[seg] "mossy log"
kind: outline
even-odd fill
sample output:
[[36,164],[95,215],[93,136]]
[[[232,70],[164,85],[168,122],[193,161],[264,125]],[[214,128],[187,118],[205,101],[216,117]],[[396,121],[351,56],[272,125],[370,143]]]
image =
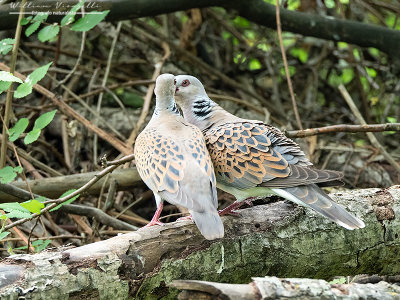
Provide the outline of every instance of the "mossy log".
[[400,274],[400,221],[395,216],[400,214],[400,186],[394,186],[388,189],[370,189],[349,191],[331,194],[333,198],[365,221],[366,227],[360,230],[348,231],[307,209],[282,201],[256,206],[241,210],[238,217],[230,216],[223,217],[226,233],[225,238],[213,241],[206,241],[190,221],[177,222],[143,229],[103,241],[72,249],[60,249],[33,255],[14,255],[0,262],[0,273],[1,299],[16,299],[21,296],[30,299],[72,299],[77,298],[126,299],[130,298],[143,299],[175,299],[180,291],[168,285],[175,279],[202,280],[233,284],[250,283],[253,276],[267,276],[329,279],[335,276],[362,274],[374,274],[389,275]]

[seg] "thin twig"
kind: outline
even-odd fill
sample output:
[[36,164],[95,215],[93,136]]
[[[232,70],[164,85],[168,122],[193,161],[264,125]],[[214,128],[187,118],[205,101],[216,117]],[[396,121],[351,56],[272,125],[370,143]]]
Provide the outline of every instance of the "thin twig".
[[[4,167],[6,159],[7,151],[7,143],[8,137],[7,128],[8,128],[12,110],[12,102],[14,91],[13,84],[12,82],[7,92],[5,108],[4,115],[4,122],[5,126],[3,126],[2,135],[3,135],[2,139],[2,143],[0,151],[0,169]],[[12,49],[11,59],[9,72],[14,73],[16,64],[20,39],[22,28],[21,21],[24,16],[25,7],[27,0],[22,0],[20,5],[20,9],[15,35],[15,42]]]
[[[33,227],[32,227],[28,237],[28,241],[27,242],[28,246],[32,245],[31,244],[30,242],[32,235],[33,231],[37,225],[39,220],[40,220],[40,218],[39,216],[36,220],[36,221]],[[29,251],[30,247],[28,247],[27,248],[27,254],[29,254]]]
[[[122,22],[118,22],[118,23],[110,49],[104,76],[102,82],[102,88],[106,87],[107,82],[109,75],[111,67],[114,50],[118,39],[122,24]],[[93,138],[93,163],[97,163],[98,159],[97,155],[98,137],[96,133]],[[99,116],[100,114],[101,106],[104,93],[102,91],[99,95],[97,103],[96,111]],[[100,119],[96,118],[94,120],[94,125],[97,126]]]
[[[58,199],[54,200],[48,200],[43,203],[46,204],[50,204],[41,210],[41,213],[43,213],[50,210],[60,204],[80,194],[85,191],[93,185],[99,180],[107,174],[111,172],[116,169],[119,165],[112,165],[103,170],[97,174],[88,182],[80,188],[68,195]],[[32,214],[30,218],[24,218],[14,222],[13,223],[6,226],[5,229],[6,230],[8,229],[24,223],[34,218],[39,216],[41,214],[34,213],[36,214]]]
[[[58,82],[57,86],[54,88],[56,88],[65,83],[76,71],[81,61],[83,54],[85,46],[86,40],[86,31],[83,31],[82,34],[80,50],[78,56],[78,57],[72,70],[67,74],[65,78]],[[84,17],[84,12],[85,14],[84,8],[84,4],[81,8],[82,18]]]
[[[386,159],[395,169],[399,174],[400,172],[400,166],[378,141],[373,133],[369,132],[366,132],[367,136],[369,139],[372,145],[378,149]],[[361,124],[362,125],[367,125],[365,121],[350,95],[347,90],[343,84],[339,84],[339,90],[355,116]]]
[[353,133],[360,132],[372,132],[395,131],[400,131],[400,123],[387,123],[385,124],[376,124],[354,125],[343,124],[337,125],[333,125],[324,127],[305,129],[306,130],[290,131],[286,131],[284,132],[287,137],[297,137],[295,138],[312,136],[321,134],[341,132],[349,132]]
[[[79,114],[68,105],[64,102],[58,99],[55,94],[46,89],[42,86],[36,83],[33,88],[40,93],[44,95],[53,101],[63,113],[75,119],[81,123],[90,130],[97,134],[103,139],[108,142],[114,147],[124,154],[129,154],[133,152],[133,149],[130,145],[126,144],[117,138],[111,135],[93,124],[81,115]],[[9,68],[4,64],[0,62],[0,70],[9,71]],[[17,72],[13,75],[25,81],[25,76]],[[77,95],[71,91],[70,93],[74,96],[74,94],[77,98]],[[84,102],[81,98],[80,100]]]
[[296,101],[294,95],[293,88],[290,76],[285,50],[282,38],[282,32],[281,28],[279,0],[276,0],[276,15],[277,31],[279,39],[280,47],[283,61],[287,80],[289,90],[291,98],[293,109],[295,116],[298,128],[301,130],[303,129],[297,107]]

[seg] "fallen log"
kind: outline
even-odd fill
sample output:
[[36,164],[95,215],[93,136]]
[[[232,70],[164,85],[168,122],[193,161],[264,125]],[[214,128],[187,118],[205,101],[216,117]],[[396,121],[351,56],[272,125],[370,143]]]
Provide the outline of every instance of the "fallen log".
[[250,284],[227,284],[211,282],[190,280],[180,280],[174,281],[168,286],[183,290],[179,295],[179,300],[212,299],[237,299],[255,300],[262,299],[346,299],[367,299],[371,300],[396,299],[400,299],[400,286],[381,281],[376,284],[360,284],[356,283],[344,284],[339,284],[329,283],[324,280],[296,278],[288,278],[280,279],[276,277],[255,277]]
[[[52,198],[57,198],[65,192],[72,189],[82,186],[98,174],[98,172],[90,172],[85,173],[62,176],[46,178],[35,180],[27,180],[34,194]],[[118,169],[112,172],[109,177],[105,176],[92,186],[86,191],[89,194],[98,194],[103,186],[105,180],[107,180],[104,191],[107,191],[111,181],[116,179],[118,187],[118,190],[127,190],[139,186],[144,185],[135,167],[125,169]],[[0,202],[18,202],[25,201],[5,192],[0,189]],[[26,182],[12,182],[12,185],[16,186],[16,187],[27,190]]]
[[394,217],[400,213],[400,186],[394,186],[388,189],[371,189],[347,191],[331,194],[334,199],[364,220],[366,227],[360,230],[348,231],[311,211],[283,201],[279,201],[241,210],[238,217],[230,216],[223,217],[226,234],[222,240],[206,241],[190,221],[185,221],[147,228],[99,242],[71,249],[59,249],[32,255],[14,255],[0,262],[0,299],[14,299],[21,297],[40,299],[65,299],[66,295],[73,299],[78,297],[109,299],[124,299],[132,297],[139,299],[175,298],[180,291],[167,285],[177,279],[210,281],[237,284],[251,282],[253,276],[267,276],[329,279],[334,276],[363,274],[400,275],[400,238],[400,220]]

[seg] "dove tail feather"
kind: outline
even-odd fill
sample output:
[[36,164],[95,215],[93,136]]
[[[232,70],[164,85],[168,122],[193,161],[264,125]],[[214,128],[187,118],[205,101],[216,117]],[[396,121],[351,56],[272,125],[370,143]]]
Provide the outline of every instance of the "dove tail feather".
[[364,228],[365,226],[364,222],[348,212],[345,208],[338,204],[337,204],[315,184],[310,185],[281,189],[274,188],[270,189],[278,195],[297,204],[314,209],[316,211],[322,215],[330,219],[339,225],[349,230]]
[[222,238],[224,235],[224,227],[221,219],[217,211],[212,211],[198,212],[189,210],[190,213],[199,230],[204,237],[208,240],[213,240],[218,238]]

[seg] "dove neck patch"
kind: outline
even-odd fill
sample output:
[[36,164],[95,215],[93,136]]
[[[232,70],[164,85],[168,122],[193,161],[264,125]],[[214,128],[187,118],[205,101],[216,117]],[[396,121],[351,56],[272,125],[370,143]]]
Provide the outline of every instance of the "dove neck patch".
[[168,111],[172,112],[172,113],[177,115],[181,115],[180,112],[177,107],[175,103],[174,101],[172,104],[164,109],[161,109],[156,105],[153,116],[157,116],[159,115],[161,111]]
[[208,119],[211,115],[212,108],[216,105],[215,104],[212,100],[208,98],[202,97],[203,98],[198,98],[193,102],[192,109],[193,114],[196,118],[200,120],[204,120]]

